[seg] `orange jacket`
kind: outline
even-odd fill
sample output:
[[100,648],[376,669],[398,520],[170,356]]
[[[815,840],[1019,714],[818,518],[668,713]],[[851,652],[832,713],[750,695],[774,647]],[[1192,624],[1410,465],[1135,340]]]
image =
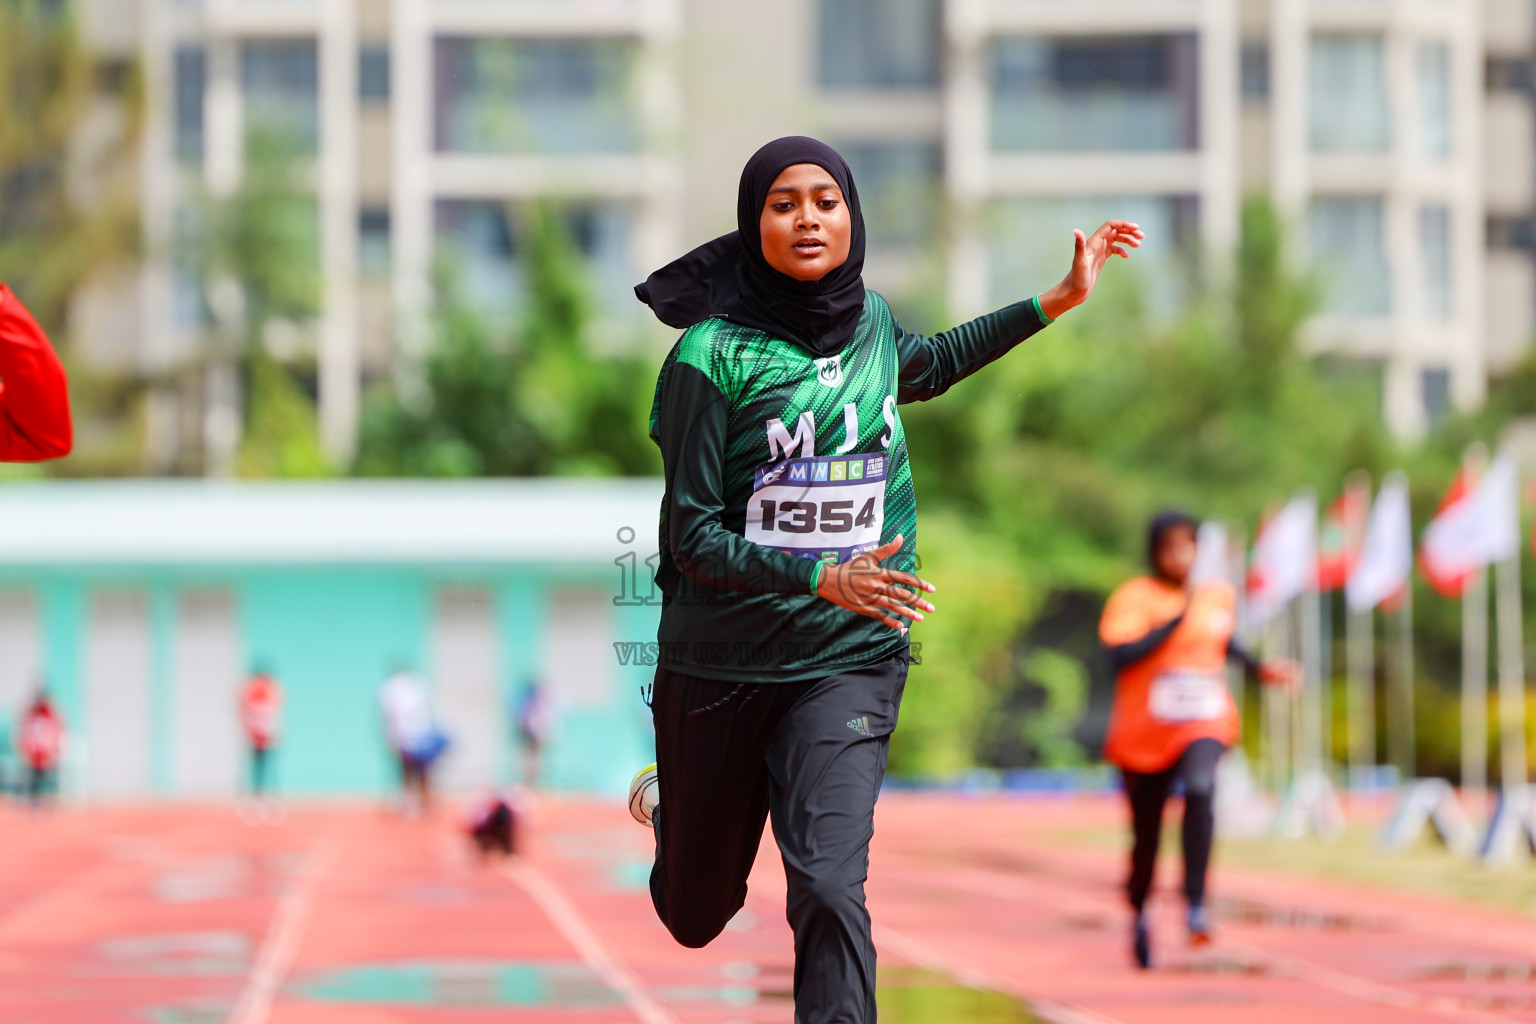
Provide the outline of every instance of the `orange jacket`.
[[1123,768],[1143,774],[1169,769],[1196,739],[1213,738],[1230,747],[1240,737],[1240,720],[1224,679],[1229,645],[1235,626],[1235,594],[1230,586],[1218,582],[1198,586],[1192,594],[1153,577],[1139,577],[1125,583],[1110,596],[1100,624],[1100,639],[1107,647],[1131,643],[1175,619],[1190,602],[1184,618],[1163,643],[1144,658],[1119,671],[1105,748],[1105,759]]
[[9,288],[0,283],[0,461],[33,462],[63,457],[71,451],[73,437],[66,376],[62,365],[41,328]]

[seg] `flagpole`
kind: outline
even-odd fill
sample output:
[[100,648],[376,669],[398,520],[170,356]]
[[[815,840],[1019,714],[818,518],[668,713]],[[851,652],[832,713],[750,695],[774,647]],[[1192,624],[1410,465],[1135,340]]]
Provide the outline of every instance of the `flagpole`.
[[1333,648],[1333,592],[1320,590],[1318,596],[1319,604],[1320,666],[1318,699],[1321,711],[1319,722],[1319,747],[1321,754],[1321,766],[1331,778],[1334,773],[1333,733],[1334,729],[1333,700],[1332,696],[1334,667]]
[[1488,591],[1486,570],[1478,567],[1468,575],[1463,586],[1463,680],[1461,710],[1461,766],[1463,799],[1469,815],[1476,821],[1486,814],[1487,755]]
[[1375,728],[1374,609],[1361,612],[1348,610],[1346,623],[1348,722],[1350,767],[1349,785],[1352,790],[1361,785],[1367,771],[1375,762]]
[[1416,777],[1416,732],[1414,676],[1413,627],[1413,591],[1411,576],[1405,584],[1398,619],[1398,684],[1400,692],[1398,733],[1400,738],[1400,750],[1393,762],[1399,766],[1403,783]]
[[[1505,800],[1514,799],[1528,781],[1528,768],[1526,752],[1526,714],[1520,574],[1520,552],[1517,544],[1509,557],[1500,560],[1496,567],[1499,708],[1501,767],[1500,782]],[[1515,499],[1514,521],[1518,524],[1518,476]]]

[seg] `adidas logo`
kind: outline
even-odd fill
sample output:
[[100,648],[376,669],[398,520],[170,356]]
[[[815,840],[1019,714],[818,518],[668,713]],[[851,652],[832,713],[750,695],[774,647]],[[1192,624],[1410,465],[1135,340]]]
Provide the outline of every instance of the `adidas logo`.
[[871,736],[867,716],[861,716],[851,720],[846,723],[849,729],[863,736]]

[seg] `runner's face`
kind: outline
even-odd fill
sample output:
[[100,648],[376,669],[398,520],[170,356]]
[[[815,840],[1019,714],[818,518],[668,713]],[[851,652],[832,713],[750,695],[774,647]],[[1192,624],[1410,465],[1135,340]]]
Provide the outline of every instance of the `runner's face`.
[[845,198],[829,172],[815,164],[797,164],[785,169],[775,180],[765,201],[760,220],[760,236],[765,259],[774,269],[798,281],[818,281],[847,260],[851,242],[851,222]]
[[1156,556],[1156,567],[1159,574],[1168,581],[1180,586],[1186,583],[1195,562],[1197,549],[1195,532],[1187,527],[1180,526],[1167,530],[1159,540]]

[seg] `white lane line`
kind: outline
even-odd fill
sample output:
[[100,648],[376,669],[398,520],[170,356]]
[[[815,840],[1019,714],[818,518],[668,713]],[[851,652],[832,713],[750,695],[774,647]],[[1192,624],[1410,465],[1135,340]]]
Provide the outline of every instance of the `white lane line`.
[[246,982],[227,1019],[227,1024],[266,1024],[279,987],[291,963],[304,929],[319,882],[335,857],[336,846],[333,842],[317,847],[307,860],[303,875],[296,883],[289,886],[280,899],[267,932]]
[[502,870],[505,875],[529,895],[593,971],[612,989],[618,993],[642,1024],[677,1024],[676,1019],[651,999],[640,982],[610,951],[588,924],[567,894],[548,876],[520,858],[513,858]]
[[[1283,954],[1236,940],[1222,939],[1221,948],[1244,954],[1251,960],[1282,968],[1284,974],[1298,981],[1377,1005],[1466,1021],[1481,1021],[1487,1024],[1509,1024],[1514,1018],[1461,1005],[1455,1000],[1429,995],[1331,968],[1297,956]],[[940,885],[985,896],[1026,902],[1038,896],[1030,885],[1011,874],[983,867],[952,870],[936,876]],[[1059,906],[1075,906],[1081,910],[1103,911],[1108,907],[1098,896],[1085,895],[1058,885],[1055,891]],[[1080,875],[1062,872],[1055,879],[1080,888],[1085,881]],[[918,853],[900,851],[898,855],[926,867],[927,859]],[[1111,1020],[1079,1007],[1061,1007],[1072,1012],[1093,1015],[1088,1019]],[[993,991],[1009,991],[992,984]]]

